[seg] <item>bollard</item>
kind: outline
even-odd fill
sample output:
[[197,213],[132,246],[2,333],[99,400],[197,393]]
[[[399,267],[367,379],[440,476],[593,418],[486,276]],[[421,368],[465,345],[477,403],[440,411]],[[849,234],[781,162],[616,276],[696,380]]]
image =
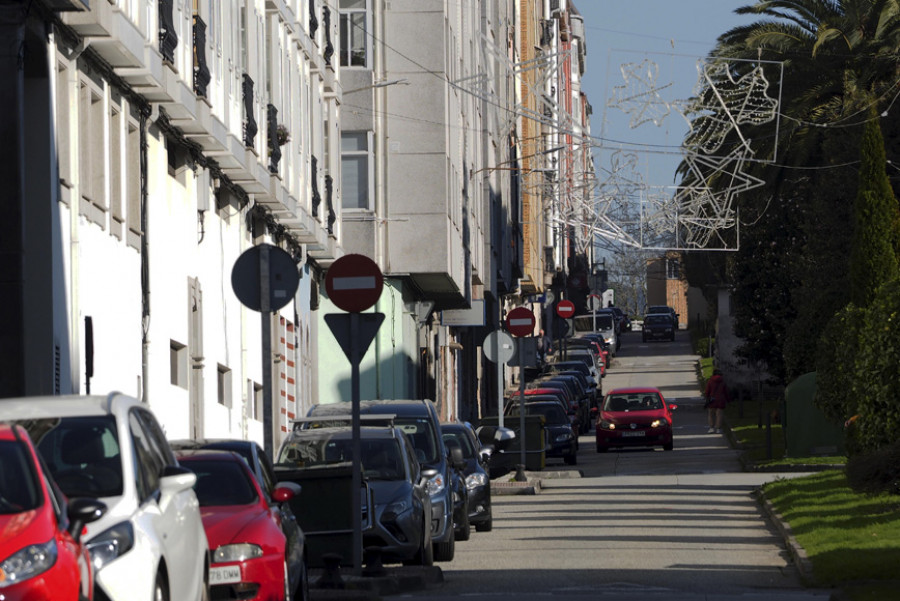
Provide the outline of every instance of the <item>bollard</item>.
[[345,584],[340,573],[340,565],[342,558],[340,554],[334,553],[322,554],[322,560],[324,564],[324,569],[322,574],[316,583],[316,588],[327,589],[345,589]]
[[370,546],[365,548],[365,566],[360,574],[365,577],[378,577],[386,575],[386,571],[383,565],[382,552],[382,548],[377,546]]
[[[516,464],[516,474],[514,480],[517,482],[526,482],[527,478],[524,471],[524,464]],[[524,444],[524,441],[521,443]]]

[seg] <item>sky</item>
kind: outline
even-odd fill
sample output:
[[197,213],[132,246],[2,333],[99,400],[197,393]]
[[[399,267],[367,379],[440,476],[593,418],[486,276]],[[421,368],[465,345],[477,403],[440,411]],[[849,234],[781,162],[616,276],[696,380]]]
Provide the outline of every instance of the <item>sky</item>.
[[645,182],[651,186],[672,186],[675,181],[675,168],[681,159],[677,149],[688,130],[687,122],[677,114],[660,116],[661,126],[649,121],[632,129],[632,115],[608,103],[628,93],[615,88],[626,83],[621,72],[622,65],[644,65],[638,72],[648,73],[656,65],[656,84],[667,86],[662,93],[667,100],[689,98],[697,81],[696,61],[708,54],[720,34],[736,26],[755,22],[757,18],[734,14],[736,8],[753,4],[753,0],[571,0],[584,19],[587,51],[586,68],[582,84],[592,108],[591,134],[602,149],[595,148],[595,161],[612,170],[611,152],[618,149],[637,150],[639,167]]

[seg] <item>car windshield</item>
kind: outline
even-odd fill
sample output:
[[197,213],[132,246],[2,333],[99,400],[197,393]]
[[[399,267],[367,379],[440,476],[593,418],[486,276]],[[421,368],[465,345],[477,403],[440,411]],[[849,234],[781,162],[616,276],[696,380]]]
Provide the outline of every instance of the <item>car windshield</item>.
[[56,483],[66,496],[112,497],[123,495],[123,476],[117,427],[113,415],[92,417],[78,417],[31,420],[27,428]]
[[[303,467],[312,467],[352,461],[352,440],[348,438],[323,438],[319,436],[301,437],[296,436],[286,442],[280,451],[279,464]],[[399,443],[395,438],[383,439],[360,439],[360,447],[364,477],[368,479],[381,480],[396,480],[406,478]]]
[[665,314],[658,313],[660,314],[651,314],[646,316],[644,321],[648,324],[667,324],[671,323],[669,317]]
[[14,514],[34,509],[40,505],[40,497],[37,477],[26,448],[23,444],[13,441],[2,441],[0,445],[0,514]]
[[[529,404],[525,403],[525,416],[532,416],[539,415],[543,416],[548,424],[568,424],[569,421],[561,406],[557,404]],[[511,406],[509,416],[520,416],[519,405]]]
[[427,463],[434,463],[440,460],[439,443],[431,421],[427,418],[414,418],[397,416],[394,420],[395,424],[402,429],[410,439],[419,461]]
[[224,461],[193,459],[180,463],[197,474],[197,482],[193,485],[200,507],[246,505],[258,502],[259,498],[255,488],[242,464],[232,461]]
[[442,433],[442,437],[448,447],[454,443],[458,444],[462,451],[464,457],[468,459],[475,457],[475,449],[470,438],[461,431],[454,430],[452,431],[446,431]]
[[640,411],[661,409],[663,405],[658,393],[648,392],[642,393],[622,394],[610,395],[606,398],[602,410],[615,412],[622,411]]

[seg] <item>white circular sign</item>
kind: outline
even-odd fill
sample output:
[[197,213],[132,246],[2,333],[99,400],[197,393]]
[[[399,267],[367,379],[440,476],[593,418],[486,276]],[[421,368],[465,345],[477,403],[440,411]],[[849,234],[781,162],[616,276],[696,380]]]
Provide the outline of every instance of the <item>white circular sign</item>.
[[508,332],[501,330],[495,330],[487,335],[483,343],[483,351],[486,358],[493,363],[506,363],[515,355],[515,342],[512,336]]

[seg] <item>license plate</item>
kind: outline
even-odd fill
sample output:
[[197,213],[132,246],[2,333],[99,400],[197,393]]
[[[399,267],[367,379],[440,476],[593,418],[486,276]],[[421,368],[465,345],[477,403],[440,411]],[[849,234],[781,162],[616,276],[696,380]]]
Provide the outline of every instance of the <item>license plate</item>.
[[622,438],[623,437],[642,437],[646,435],[647,434],[643,431],[625,431],[621,433]]
[[210,585],[214,585],[229,584],[241,582],[241,571],[240,566],[223,566],[221,567],[211,567],[209,574]]

